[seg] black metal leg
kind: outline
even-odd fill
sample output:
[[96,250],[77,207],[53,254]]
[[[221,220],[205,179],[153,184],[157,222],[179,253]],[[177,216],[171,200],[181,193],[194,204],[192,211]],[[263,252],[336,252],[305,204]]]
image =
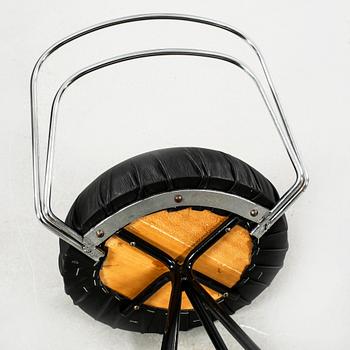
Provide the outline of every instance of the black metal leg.
[[123,229],[118,232],[117,236],[128,243],[133,245],[140,250],[146,253],[165,264],[170,270],[174,269],[177,265],[174,259],[164,252],[151,244],[147,242],[130,232],[124,229]]
[[189,272],[192,268],[196,260],[212,246],[230,230],[234,226],[238,223],[239,219],[235,216],[231,215],[228,219],[209,235],[193,249],[191,251],[187,256],[183,264],[184,268]]
[[200,284],[193,280],[192,283],[194,289],[198,294],[202,300],[203,303],[207,306],[210,311],[225,327],[240,344],[244,349],[249,350],[258,350],[260,349],[248,336],[239,326],[216,302],[205,290]]
[[214,280],[209,277],[204,275],[197,271],[193,270],[192,271],[193,275],[196,281],[197,281],[203,285],[204,285],[219,293],[220,293],[226,298],[235,302],[239,299],[239,300],[246,305],[249,305],[251,302],[243,298],[239,294],[228,287],[215,280]]
[[213,322],[210,315],[207,312],[204,306],[201,301],[198,297],[195,292],[188,283],[185,288],[185,291],[189,298],[194,309],[197,313],[211,340],[216,350],[228,350]]
[[151,296],[170,280],[170,276],[168,272],[161,275],[137,295],[137,296],[122,307],[121,312],[124,316],[128,316],[129,315],[134,311],[135,307],[136,307],[142,304]]
[[182,286],[181,275],[176,273],[172,277],[172,289],[169,303],[168,312],[162,344],[161,350],[177,350],[179,328],[180,322],[180,317],[182,297]]
[[126,315],[133,311],[135,307],[143,303],[153,294],[167,282],[171,279],[172,285],[172,289],[168,309],[168,314],[165,327],[161,350],[177,350],[179,328],[182,297],[182,293],[184,289],[197,313],[211,340],[217,350],[228,350],[215,326],[210,314],[221,322],[243,348],[247,350],[259,350],[259,348],[220,305],[214,300],[197,281],[226,296],[235,300],[240,296],[233,294],[229,288],[214,280],[198,272],[192,270],[193,266],[198,258],[211,247],[237,224],[240,220],[232,214],[227,220],[210,234],[189,253],[185,259],[183,264],[179,265],[172,257],[156,247],[124,229],[118,232],[118,236],[122,239],[145,253],[162,262],[170,271],[159,277],[148,286],[123,308],[122,313]]
[[197,271],[193,270],[192,271],[193,275],[196,280],[200,283],[216,291],[217,292],[222,294],[229,293],[231,292],[230,288],[226,286],[215,280],[214,280],[207,276]]

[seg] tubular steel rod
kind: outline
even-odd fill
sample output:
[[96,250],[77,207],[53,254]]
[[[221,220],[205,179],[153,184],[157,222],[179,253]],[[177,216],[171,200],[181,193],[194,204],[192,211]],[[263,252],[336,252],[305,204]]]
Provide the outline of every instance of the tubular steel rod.
[[238,300],[238,299],[243,303],[248,306],[251,302],[245,299],[236,291],[207,276],[204,275],[197,271],[193,270],[192,269],[193,278],[198,282],[203,285],[208,287],[217,292],[221,294],[226,298],[233,301],[234,302]]
[[200,299],[190,285],[187,283],[185,287],[185,291],[194,309],[197,313],[199,317],[211,340],[216,350],[228,350],[223,340],[214,324],[213,320],[206,310]]
[[140,293],[122,309],[122,313],[126,315],[130,314],[135,306],[139,306],[141,304],[170,279],[172,283],[172,287],[161,350],[177,350],[182,294],[184,288],[194,308],[197,312],[208,334],[216,349],[222,350],[226,350],[227,348],[212,321],[205,308],[207,307],[210,313],[219,320],[243,347],[248,350],[255,350],[259,349],[256,345],[218,304],[193,277],[197,275],[201,279],[222,292],[230,294],[229,289],[219,283],[199,273],[192,272],[192,268],[196,260],[203,254],[240,221],[236,216],[231,215],[225,222],[218,227],[194,248],[190,252],[185,259],[184,263],[180,265],[172,258],[164,252],[128,231],[124,229],[120,230],[117,234],[121,239],[147,254],[164,263],[171,271],[159,277],[154,281]]
[[240,69],[250,77],[257,87],[264,102],[271,116],[275,112],[261,83],[249,67],[242,62],[231,56],[215,52],[203,50],[191,49],[157,49],[151,50],[140,51],[124,55],[117,56],[97,63],[89,66],[77,72],[67,79],[61,86],[57,92],[53,101],[51,109],[50,123],[47,150],[47,158],[45,172],[43,200],[43,208],[44,212],[49,218],[54,216],[51,207],[51,200],[53,173],[53,169],[54,151],[58,111],[61,100],[64,94],[70,86],[86,75],[109,66],[119,64],[123,62],[152,57],[165,56],[193,56],[209,58],[224,61],[232,64]]
[[142,239],[130,232],[122,228],[116,235],[126,242],[147,254],[162,262],[164,264],[172,271],[176,266],[175,260],[163,251]]
[[192,285],[194,289],[198,294],[202,301],[208,308],[212,314],[216,317],[231,334],[241,345],[244,349],[249,350],[260,350],[260,349],[229,315],[224,311],[220,305],[216,303],[200,284],[193,280],[192,281]]
[[181,277],[180,273],[172,273],[172,289],[169,303],[168,312],[164,333],[162,343],[161,350],[177,350],[179,328],[180,324],[180,317],[182,297],[182,290],[183,292]]
[[193,277],[200,283],[212,289],[221,294],[230,293],[232,292],[230,288],[215,280],[197,271],[193,270],[192,271]]
[[199,257],[206,251],[211,247],[221,238],[227,233],[228,233],[230,229],[238,223],[239,219],[235,215],[231,215],[226,221],[217,228],[202,241],[195,247],[194,247],[186,257],[183,264],[187,271],[191,271],[194,264]]
[[147,300],[164,285],[168,282],[170,281],[170,276],[168,271],[160,276],[156,279],[143,290],[135,297],[131,300],[126,303],[121,309],[121,313],[125,316],[129,316],[134,310],[135,307],[139,306],[145,302]]
[[[97,252],[95,247],[87,247],[76,232],[72,230],[52,212],[50,203],[52,179],[52,157],[55,135],[54,131],[49,134],[48,143],[50,145],[47,149],[44,182],[45,194],[43,194],[40,170],[39,137],[37,89],[39,73],[44,62],[58,49],[79,38],[105,28],[133,22],[152,20],[172,20],[192,22],[214,27],[227,31],[241,39],[252,48],[259,61],[272,97],[273,108],[270,102],[271,96],[267,96],[262,86],[254,74],[252,75],[263,95],[271,116],[285,147],[297,175],[295,182],[271,211],[252,233],[260,238],[273,223],[277,221],[308,185],[308,176],[290,131],[276,91],[263,57],[257,46],[245,35],[233,27],[223,23],[199,17],[179,14],[161,14],[149,14],[133,16],[110,20],[79,31],[57,42],[43,53],[36,63],[32,73],[30,85],[31,101],[32,152],[33,156],[33,177],[35,210],[38,218],[42,223],[64,240],[95,260],[103,255],[101,251]],[[51,131],[56,128],[56,118],[51,118]],[[85,70],[85,74],[92,73],[91,66]]]

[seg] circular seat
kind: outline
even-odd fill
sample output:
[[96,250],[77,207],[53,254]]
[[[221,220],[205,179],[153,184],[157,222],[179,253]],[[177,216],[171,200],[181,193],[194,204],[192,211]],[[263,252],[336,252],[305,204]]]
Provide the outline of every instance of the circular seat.
[[[72,206],[66,220],[67,224],[82,235],[106,218],[128,205],[156,194],[175,190],[192,189],[207,189],[221,191],[239,196],[271,209],[279,198],[275,188],[264,176],[243,161],[222,152],[200,148],[188,148],[182,147],[158,150],[142,154],[127,160],[106,171],[88,186],[78,197]],[[158,293],[158,297],[148,301],[134,312],[127,316],[122,315],[123,305],[151,281],[163,272],[163,267],[141,254],[137,250],[118,241],[118,236],[114,235],[106,241],[103,247],[107,253],[105,259],[97,263],[61,240],[59,262],[60,270],[64,280],[66,293],[70,295],[75,303],[94,318],[111,326],[134,331],[163,333],[167,310],[166,306],[169,290]],[[248,233],[254,224],[242,218],[238,227],[225,242],[216,242],[222,245],[208,252],[207,257],[194,266],[195,270],[231,288],[230,298],[223,298],[211,291],[212,296],[231,313],[248,304],[268,286],[282,266],[288,246],[286,220],[284,216],[258,241]],[[197,243],[226,218],[230,214],[216,208],[201,207],[187,208],[172,208],[143,217],[129,224],[126,228],[138,236],[155,244],[175,258],[180,259]],[[182,330],[187,330],[199,325],[198,317],[188,301],[183,298],[180,326]],[[226,266],[226,270],[219,267]]]

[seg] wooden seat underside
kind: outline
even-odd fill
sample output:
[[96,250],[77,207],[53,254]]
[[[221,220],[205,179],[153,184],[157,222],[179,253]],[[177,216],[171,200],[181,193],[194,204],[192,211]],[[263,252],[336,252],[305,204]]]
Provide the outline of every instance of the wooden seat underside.
[[[163,210],[138,219],[124,228],[146,241],[162,250],[181,263],[185,258],[187,254],[217,227],[228,218],[206,210],[199,211],[189,208],[176,211]],[[132,299],[164,272],[168,271],[167,267],[157,260],[120,239],[117,235],[113,235],[105,243],[108,251],[99,274],[102,283],[112,290],[128,298]],[[237,225],[199,258],[194,265],[193,269],[229,287],[235,285],[240,279],[241,275],[250,263],[253,244],[248,230]],[[148,306],[167,309],[172,285],[169,281],[144,303]],[[185,293],[182,293],[182,310],[193,308]],[[205,287],[214,299],[219,299],[222,295],[206,287]]]

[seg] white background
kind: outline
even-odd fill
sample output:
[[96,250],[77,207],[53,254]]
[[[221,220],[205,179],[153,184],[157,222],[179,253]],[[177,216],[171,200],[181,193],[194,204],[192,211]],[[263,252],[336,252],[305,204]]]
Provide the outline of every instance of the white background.
[[[58,240],[35,220],[32,201],[29,81],[31,70],[40,53],[56,40],[86,26],[115,17],[147,12],[171,12],[193,14],[223,21],[235,26],[252,37],[264,53],[292,129],[310,174],[311,182],[309,189],[288,213],[290,229],[290,249],[283,269],[268,289],[249,306],[236,313],[235,319],[263,349],[350,349],[350,277],[348,257],[350,242],[347,221],[349,217],[349,110],[350,6],[348,1],[257,1],[90,1],[0,1],[0,87],[0,146],[0,221],[0,349],[84,349],[88,350],[103,349],[159,349],[160,335],[141,335],[112,329],[95,321],[74,306],[63,290],[63,283],[57,267]],[[77,194],[99,174],[113,165],[136,154],[157,148],[186,145],[219,149],[243,159],[261,171],[283,192],[293,180],[293,175],[270,119],[253,84],[240,72],[227,64],[199,58],[172,57],[143,60],[107,69],[82,80],[64,98],[59,117],[54,189],[54,209],[63,219]],[[162,47],[191,47],[223,51],[243,59],[261,76],[257,62],[246,47],[226,33],[186,23],[155,22],[128,25],[83,39],[77,46],[72,45],[50,60],[40,81],[41,119],[47,125],[47,110],[53,93],[67,76],[80,68],[103,58],[140,49]],[[199,328],[180,335],[179,349],[210,349],[211,345],[203,329]],[[230,349],[239,349],[238,345],[223,331]]]

